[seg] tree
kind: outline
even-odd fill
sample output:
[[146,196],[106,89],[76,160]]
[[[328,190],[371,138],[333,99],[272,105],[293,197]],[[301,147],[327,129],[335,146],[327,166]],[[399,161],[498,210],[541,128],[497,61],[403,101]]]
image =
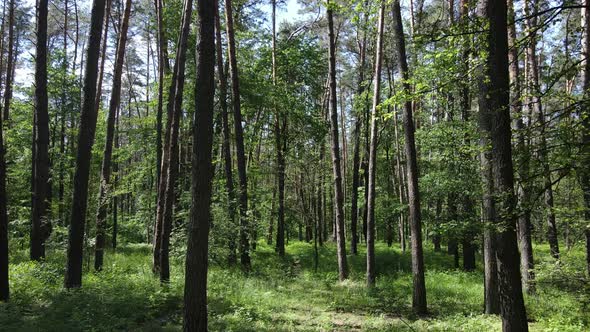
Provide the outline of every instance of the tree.
[[331,133],[331,144],[332,162],[334,186],[334,206],[336,230],[337,251],[337,255],[339,271],[339,278],[341,281],[348,278],[348,267],[346,253],[346,247],[344,229],[344,211],[343,206],[344,204],[342,182],[342,173],[339,141],[336,84],[336,57],[335,53],[336,49],[335,40],[333,16],[333,3],[329,0],[327,2],[327,12],[329,39],[329,87],[330,91],[329,100],[329,109]]
[[[39,260],[45,257],[45,241],[48,237],[51,230],[51,223],[49,219],[48,189],[49,173],[49,122],[48,105],[47,82],[47,31],[48,1],[42,0],[37,2],[37,31],[35,71],[35,119],[34,124],[35,156],[34,160],[35,162],[33,176],[34,189],[32,206],[33,208],[31,234],[31,247],[30,256],[32,260]],[[14,12],[14,0],[11,0],[11,12]],[[5,101],[5,110],[9,107]]]
[[169,159],[167,167],[162,167],[162,171],[167,174],[165,177],[161,176],[161,180],[165,180],[165,183],[161,183],[164,187],[164,195],[159,198],[164,201],[162,217],[162,232],[160,236],[160,248],[159,263],[160,278],[161,282],[168,282],[170,273],[169,268],[169,250],[170,236],[172,225],[176,180],[178,171],[179,155],[179,150],[178,145],[180,126],[180,118],[182,103],[185,78],[185,73],[186,55],[188,47],[188,39],[190,31],[190,25],[192,14],[193,0],[186,0],[184,5],[182,22],[174,68],[173,80],[170,91],[168,103],[169,113],[173,117],[169,119],[170,125],[170,132],[168,143],[167,141],[164,148],[169,150],[164,153],[164,158]]
[[508,24],[509,62],[509,72],[512,89],[511,92],[511,112],[516,115],[516,121],[515,126],[518,133],[516,151],[518,158],[518,173],[520,181],[517,191],[518,195],[518,201],[521,213],[518,219],[518,240],[521,262],[520,260],[523,287],[531,293],[534,289],[534,267],[533,252],[531,236],[532,228],[531,224],[530,195],[531,188],[527,179],[530,175],[529,168],[529,150],[526,141],[525,132],[525,128],[522,111],[520,72],[518,56],[518,51],[516,47],[516,28],[514,22],[514,8],[512,0],[508,0],[507,4],[508,8],[508,19],[512,24]]
[[494,224],[494,241],[498,272],[499,297],[503,331],[528,331],[528,328],[522,290],[516,233],[516,220],[515,207],[511,142],[508,60],[507,17],[507,5],[505,1],[497,1],[481,0],[478,6],[478,15],[490,26],[485,36],[485,52],[483,72],[480,81],[480,96],[479,100],[481,116],[489,118],[490,130],[483,128],[484,134],[491,138],[491,164],[494,194],[495,213]]
[[[582,25],[583,30],[582,39],[582,81],[583,95],[585,102],[582,109],[582,117],[583,131],[581,139],[582,147],[582,158],[579,169],[580,173],[580,182],[583,192],[585,207],[584,217],[587,224],[590,224],[590,171],[587,166],[590,164],[590,76],[590,45],[590,15],[588,11],[588,6],[590,6],[590,1],[585,0],[582,10]],[[586,254],[587,272],[590,276],[590,227],[587,226],[584,232],[586,240]]]
[[127,33],[129,25],[129,20],[131,12],[131,0],[126,0],[124,13],[121,25],[119,29],[119,35],[117,45],[115,64],[111,94],[107,119],[107,126],[106,139],[103,156],[98,204],[98,210],[96,220],[96,228],[95,261],[94,266],[97,271],[102,270],[105,242],[105,230],[111,178],[111,164],[113,149],[113,143],[115,132],[115,122],[121,98],[121,80],[127,40]]
[[[10,0],[9,8],[8,29],[8,45],[7,60],[6,79],[3,100],[3,113],[4,121],[8,122],[10,115],[10,103],[12,98],[12,94],[15,64],[16,60],[14,55],[15,41],[15,0]],[[44,14],[39,7],[39,15]],[[45,22],[47,15],[47,10],[45,10]],[[38,21],[37,26],[39,30],[39,23],[43,23]],[[44,37],[37,36],[37,40]],[[45,40],[47,39],[46,32],[45,33]],[[38,4],[38,6],[42,6],[42,4]]]
[[544,201],[546,212],[547,237],[550,246],[551,254],[555,259],[559,259],[559,250],[556,224],[554,208],[554,203],[551,174],[549,166],[547,147],[545,115],[543,109],[541,98],[541,93],[539,82],[539,74],[538,61],[536,51],[537,46],[536,39],[536,19],[537,9],[535,4],[531,9],[530,0],[525,0],[525,13],[527,16],[526,24],[529,37],[529,42],[526,49],[526,56],[529,82],[528,82],[528,100],[527,105],[529,109],[529,113],[532,117],[536,117],[538,130],[539,158],[543,174],[544,197]]
[[68,243],[66,272],[64,284],[66,288],[77,288],[81,286],[82,282],[83,243],[86,218],[89,179],[91,155],[97,119],[97,114],[94,107],[96,96],[98,69],[98,63],[103,19],[105,14],[105,0],[94,0],[91,12],[91,21],[86,58],[86,66],[84,79],[83,100],[79,126],[78,145],[76,160],[76,166],[73,183],[73,193]]
[[195,86],[195,113],[193,133],[192,179],[191,194],[192,198],[191,213],[191,219],[189,225],[184,298],[184,331],[207,331],[207,281],[208,259],[208,240],[211,216],[210,208],[211,200],[213,171],[212,160],[213,122],[214,95],[215,89],[214,77],[215,55],[214,40],[215,0],[197,0],[199,23],[199,37],[197,73],[197,78]]
[[370,151],[369,163],[368,202],[367,233],[366,237],[367,247],[367,285],[372,288],[375,284],[375,194],[375,180],[377,168],[377,122],[381,83],[381,74],[382,56],[383,40],[384,18],[385,6],[382,2],[379,13],[376,50],[373,100],[371,116]]
[[3,123],[1,115],[0,118],[0,301],[9,301],[9,256],[8,251],[9,247],[8,242],[8,223],[7,202],[6,179],[6,171],[5,152],[3,136]]
[[239,248],[241,265],[246,269],[250,268],[249,238],[248,229],[249,231],[248,212],[248,192],[246,162],[242,122],[241,104],[240,97],[240,81],[238,71],[234,25],[234,21],[232,5],[232,0],[225,0],[226,28],[228,43],[228,54],[230,69],[230,76],[232,83],[232,99],[234,123],[235,144],[237,159],[237,167],[239,183],[239,199],[240,221],[239,233],[240,235]]
[[[413,310],[418,314],[426,314],[427,310],[426,293],[424,274],[424,265],[422,241],[420,201],[420,196],[418,182],[418,171],[417,156],[414,135],[414,122],[412,118],[412,103],[409,99],[405,101],[403,110],[406,162],[406,167],[408,186],[409,220],[410,224],[411,238],[412,271],[413,277]],[[393,22],[395,45],[395,50],[398,60],[398,69],[402,78],[402,85],[405,95],[410,95],[409,75],[401,15],[399,0],[395,0],[393,4]]]

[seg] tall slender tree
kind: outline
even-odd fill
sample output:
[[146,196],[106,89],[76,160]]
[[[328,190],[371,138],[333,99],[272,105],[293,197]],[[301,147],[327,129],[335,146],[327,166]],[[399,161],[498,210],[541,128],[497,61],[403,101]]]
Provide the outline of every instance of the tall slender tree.
[[235,146],[237,158],[237,167],[239,183],[239,190],[238,194],[239,198],[240,224],[239,231],[240,235],[239,248],[241,265],[246,269],[249,269],[251,264],[250,260],[249,237],[248,204],[248,194],[246,162],[242,122],[239,73],[237,60],[234,24],[234,18],[232,6],[232,0],[225,0],[226,29],[228,42],[228,54],[230,69],[230,75],[232,83],[232,100],[234,123]]
[[[10,115],[10,104],[12,97],[13,82],[15,69],[15,58],[14,54],[15,42],[15,0],[10,0],[9,8],[8,27],[8,37],[7,56],[6,79],[3,98],[3,113],[4,121],[8,122]],[[38,15],[42,13],[39,8],[42,4],[37,4],[38,8],[37,12]],[[37,21],[37,30],[39,27],[39,23],[44,23]],[[46,31],[45,33],[45,40],[47,40]],[[37,40],[39,40],[39,36],[37,36]]]
[[83,89],[83,101],[79,125],[78,146],[76,158],[76,167],[73,182],[74,186],[73,193],[68,244],[66,272],[64,284],[66,288],[76,288],[81,286],[82,282],[83,244],[86,217],[91,154],[95,134],[97,115],[94,108],[96,97],[99,55],[102,29],[105,12],[105,0],[93,0],[91,15],[91,20],[86,58],[86,65]]
[[117,111],[120,106],[121,88],[121,82],[127,39],[127,35],[131,10],[131,0],[126,0],[124,13],[119,31],[116,54],[111,94],[107,119],[107,126],[106,137],[101,170],[101,175],[96,223],[95,261],[94,266],[97,271],[102,269],[105,245],[105,230],[107,215],[107,211],[110,199],[109,194],[111,183],[111,168],[113,148],[113,143],[115,132],[115,122],[117,115]]
[[511,141],[508,58],[507,5],[506,1],[481,0],[478,5],[478,15],[490,27],[485,34],[485,55],[483,59],[484,64],[479,85],[480,93],[480,112],[489,119],[490,131],[484,130],[484,134],[489,135],[491,143],[490,155],[494,193],[494,203],[497,212],[494,219],[494,236],[495,252],[497,263],[500,307],[503,331],[528,331],[528,327],[522,290],[516,232],[516,221]]
[[177,52],[172,85],[174,89],[173,94],[171,87],[168,103],[168,107],[172,107],[172,115],[169,140],[164,147],[168,149],[166,154],[169,159],[168,167],[161,170],[167,173],[167,177],[160,177],[166,180],[164,194],[162,198],[164,201],[162,219],[162,228],[160,250],[160,278],[161,282],[168,282],[170,273],[169,258],[169,250],[170,236],[172,225],[174,202],[176,199],[175,189],[179,160],[179,136],[181,111],[185,78],[185,70],[186,58],[192,13],[193,0],[186,0],[184,6],[183,14]]
[[331,132],[331,144],[332,162],[334,186],[334,198],[335,228],[337,247],[337,255],[339,271],[339,278],[341,281],[348,278],[348,266],[346,253],[344,211],[344,204],[342,182],[342,174],[338,127],[337,99],[336,82],[336,44],[334,28],[333,11],[334,2],[327,0],[327,12],[329,39],[329,87],[330,91],[329,100],[329,112]]
[[7,196],[6,185],[6,172],[5,151],[3,137],[3,121],[0,115],[0,301],[9,301],[9,277],[8,230]]
[[191,195],[192,193],[191,219],[189,225],[184,297],[184,331],[207,331],[207,281],[208,259],[208,239],[211,215],[210,209],[213,173],[212,158],[214,95],[215,90],[214,73],[215,62],[214,31],[215,0],[197,0],[197,6],[199,21],[199,37],[197,73],[195,88],[195,114],[193,130],[192,180]]
[[516,114],[515,127],[518,133],[517,140],[516,149],[518,165],[518,173],[520,180],[517,187],[518,202],[520,212],[517,229],[520,254],[520,262],[523,287],[531,293],[534,289],[534,266],[531,233],[532,232],[530,202],[530,185],[528,180],[529,176],[529,150],[526,141],[525,125],[522,112],[521,89],[520,70],[517,45],[517,38],[516,34],[514,6],[512,0],[508,0],[507,4],[508,8],[508,19],[511,24],[508,25],[509,61],[509,71],[511,87],[511,113]]
[[377,150],[378,132],[377,128],[378,108],[380,100],[382,58],[384,21],[385,11],[385,4],[381,3],[379,13],[375,61],[374,87],[373,96],[371,117],[370,144],[368,196],[367,239],[367,266],[366,264],[367,285],[372,288],[375,284],[375,197],[376,193],[375,186],[375,182],[377,167]]
[[[45,241],[48,237],[51,229],[51,223],[49,219],[48,192],[49,170],[49,122],[48,105],[47,82],[47,34],[48,0],[41,0],[37,2],[37,15],[35,77],[35,119],[34,123],[36,136],[34,134],[35,144],[34,187],[32,207],[33,207],[31,234],[31,245],[30,256],[32,260],[39,260],[45,257]],[[11,6],[12,8],[14,0],[11,0]],[[5,101],[5,110],[7,106]],[[15,10],[11,8],[11,12]]]
[[[584,216],[587,224],[590,224],[590,169],[586,166],[590,164],[590,59],[590,14],[589,10],[590,0],[584,0],[582,10],[582,26],[583,30],[582,37],[582,76],[582,80],[583,94],[585,102],[582,109],[581,120],[582,118],[583,131],[581,136],[582,150],[581,154],[582,158],[579,169],[580,173],[580,183],[583,191],[585,206],[585,211]],[[587,272],[590,277],[590,228],[585,228],[586,248],[586,254]]]
[[[412,102],[408,99],[404,104],[403,116],[405,141],[406,167],[408,186],[409,220],[410,225],[411,239],[412,270],[413,278],[413,310],[418,314],[423,314],[427,313],[426,291],[424,275],[424,263],[422,243],[421,217],[420,204],[420,196],[418,182],[418,169],[416,148],[414,134],[414,122],[412,116]],[[402,87],[406,95],[410,95],[409,74],[403,30],[399,0],[394,0],[393,5],[393,23],[395,43],[395,50],[398,60],[398,69],[401,75],[402,81]]]

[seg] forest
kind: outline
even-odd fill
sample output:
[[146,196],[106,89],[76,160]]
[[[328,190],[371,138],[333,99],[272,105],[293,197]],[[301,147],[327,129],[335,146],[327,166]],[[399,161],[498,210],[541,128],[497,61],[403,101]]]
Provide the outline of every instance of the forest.
[[1,0],[0,41],[0,331],[590,331],[590,0],[35,0]]

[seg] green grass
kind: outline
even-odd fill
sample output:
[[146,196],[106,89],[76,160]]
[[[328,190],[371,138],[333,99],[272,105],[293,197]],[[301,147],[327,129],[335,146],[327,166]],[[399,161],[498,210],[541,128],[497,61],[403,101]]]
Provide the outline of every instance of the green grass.
[[[247,275],[237,269],[211,265],[209,277],[209,306],[210,330],[215,331],[494,331],[500,329],[500,318],[482,315],[483,293],[483,278],[481,268],[474,272],[455,271],[452,267],[452,258],[443,253],[434,253],[428,248],[425,252],[429,316],[418,318],[411,313],[411,281],[409,253],[402,253],[398,247],[390,248],[382,244],[377,244],[377,287],[369,292],[365,287],[364,271],[365,261],[363,247],[358,256],[349,256],[352,277],[343,283],[338,281],[334,245],[320,248],[320,262],[318,272],[313,271],[313,248],[310,244],[297,242],[288,246],[286,259],[279,260],[271,247],[261,242],[253,255],[253,270]],[[143,245],[129,245],[116,251],[107,253],[105,270],[99,273],[89,272],[84,274],[83,288],[71,291],[63,290],[64,259],[61,251],[50,251],[48,260],[42,263],[29,262],[23,250],[11,256],[11,303],[0,305],[0,331],[106,331],[119,330],[142,331],[178,331],[181,327],[183,280],[183,262],[181,256],[173,262],[171,284],[163,289],[152,274],[150,266],[150,248]],[[583,274],[583,253],[581,248],[565,253],[561,263],[556,264],[550,259],[546,246],[536,246],[539,280],[537,293],[526,298],[531,331],[582,331],[588,329],[590,320],[588,283]]]

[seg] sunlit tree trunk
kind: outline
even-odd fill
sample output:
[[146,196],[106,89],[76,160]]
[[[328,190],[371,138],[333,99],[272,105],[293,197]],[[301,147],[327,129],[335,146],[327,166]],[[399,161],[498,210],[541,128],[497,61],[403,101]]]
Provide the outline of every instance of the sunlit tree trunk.
[[121,81],[127,38],[127,33],[129,25],[129,20],[131,12],[131,0],[126,0],[124,15],[122,21],[119,31],[113,77],[111,94],[107,119],[106,139],[101,170],[101,175],[96,223],[95,261],[94,266],[97,271],[102,270],[105,244],[105,232],[109,199],[109,195],[111,183],[111,164],[113,149],[113,143],[115,132],[115,121],[120,103],[121,89]]
[[[411,101],[407,100],[404,104],[404,126],[408,187],[409,218],[411,235],[412,270],[413,278],[413,299],[412,306],[414,311],[418,314],[426,314],[427,310],[426,291],[424,275],[424,263],[422,243],[421,215],[420,206],[420,196],[418,182],[418,168],[416,148],[414,134],[414,126]],[[398,60],[398,69],[401,74],[403,82],[402,87],[406,95],[410,95],[409,75],[400,6],[399,0],[394,0],[393,24],[395,45],[395,50]]]

